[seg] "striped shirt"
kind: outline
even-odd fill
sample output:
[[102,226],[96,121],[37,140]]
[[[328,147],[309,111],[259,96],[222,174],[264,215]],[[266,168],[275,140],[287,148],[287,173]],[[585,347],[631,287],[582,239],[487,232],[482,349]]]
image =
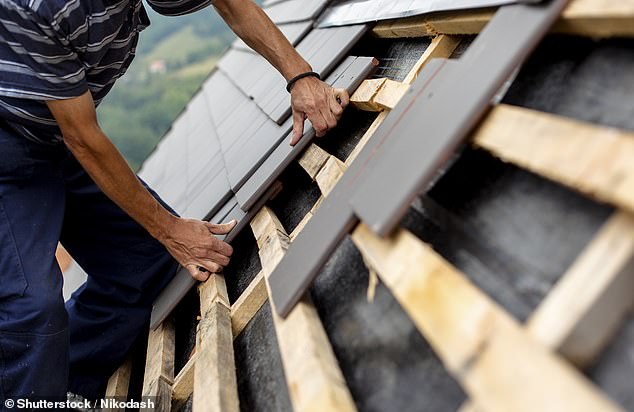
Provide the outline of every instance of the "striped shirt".
[[[46,100],[65,99],[77,97],[89,90],[97,106],[110,90],[117,79],[123,75],[133,60],[139,32],[148,26],[150,22],[141,0],[0,0],[0,120],[21,136],[43,143],[54,144],[61,142],[61,132],[45,103]],[[149,5],[159,13],[172,16],[187,14],[208,6],[213,0],[147,0]]]

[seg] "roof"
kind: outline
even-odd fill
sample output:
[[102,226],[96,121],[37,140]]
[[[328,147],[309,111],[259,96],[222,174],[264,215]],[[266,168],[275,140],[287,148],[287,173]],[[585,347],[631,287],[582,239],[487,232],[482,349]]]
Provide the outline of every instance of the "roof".
[[[327,139],[317,140],[279,176],[284,189],[258,213],[250,230],[246,229],[234,241],[235,255],[222,276],[215,276],[191,293],[174,312],[175,329],[160,328],[152,332],[149,347],[174,332],[181,341],[189,335],[192,345],[184,350],[175,345],[181,356],[172,376],[154,365],[172,365],[173,357],[160,352],[147,358],[152,382],[166,382],[174,376],[173,391],[201,406],[214,387],[204,377],[217,375],[224,394],[238,398],[241,410],[458,410],[467,396],[479,408],[491,410],[547,409],[554,404],[560,409],[618,410],[618,405],[592,403],[609,397],[626,409],[632,410],[630,383],[634,364],[629,353],[634,335],[631,297],[632,267],[634,225],[630,192],[633,118],[631,101],[634,45],[631,39],[596,40],[582,37],[549,35],[496,97],[496,105],[438,167],[441,176],[414,200],[390,237],[379,237],[370,226],[373,220],[358,214],[361,223],[346,226],[348,234],[330,254],[305,299],[284,321],[275,315],[277,300],[267,304],[273,271],[295,254],[299,240],[314,237],[315,221],[325,228],[342,227],[341,221],[321,219],[338,189],[364,160],[364,149],[384,141],[384,133],[401,112],[438,61],[424,59],[435,53],[451,69],[478,50],[477,38],[455,34],[481,34],[493,15],[487,12],[470,15],[436,16],[376,25],[371,32],[392,37],[418,35],[425,39],[387,41],[367,36],[348,53],[379,57],[378,75],[390,78],[364,82],[353,101],[381,114],[350,110]],[[632,37],[634,9],[615,1],[610,8],[590,0],[573,1],[554,29],[595,37]],[[416,109],[411,122],[424,122],[397,136],[429,138],[431,104]],[[227,298],[222,311],[210,312],[208,290]],[[456,124],[460,96],[447,115],[435,118]],[[423,152],[415,143],[410,151],[420,156],[410,172],[421,172]],[[378,276],[374,300],[369,303],[366,288]],[[378,157],[399,147],[389,141],[378,152]],[[357,141],[356,148],[339,156],[339,147]],[[396,86],[410,85],[407,93],[390,94]],[[411,61],[405,52],[412,45],[419,53]],[[189,324],[179,315],[190,303]],[[321,396],[314,396],[315,381],[323,382]],[[402,168],[405,156],[385,164]],[[397,70],[407,72],[407,77],[391,78]],[[225,363],[203,354],[222,354]],[[195,341],[197,357],[189,357]],[[389,184],[402,183],[394,174]]]

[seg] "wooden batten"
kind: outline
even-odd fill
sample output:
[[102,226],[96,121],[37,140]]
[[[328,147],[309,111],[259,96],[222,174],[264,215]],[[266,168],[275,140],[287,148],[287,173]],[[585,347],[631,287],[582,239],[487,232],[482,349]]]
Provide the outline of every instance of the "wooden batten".
[[193,408],[194,412],[212,411],[231,412],[236,412],[240,410],[239,406],[233,347],[233,335],[231,325],[230,305],[224,277],[218,274],[212,276],[204,283],[199,286],[199,290],[201,306],[201,319],[198,326],[197,339],[197,358],[194,373],[194,389]]
[[[553,32],[586,36],[598,38],[615,37],[634,37],[634,0],[573,0],[553,27]],[[377,36],[389,38],[434,36],[440,34],[458,35],[477,34],[483,29],[493,16],[495,11],[491,9],[440,13],[424,16],[382,22],[376,25],[372,32]]]
[[[626,213],[616,212],[606,222],[595,237],[552,289],[529,319],[525,328],[529,335],[547,348],[558,352],[577,367],[582,368],[589,366],[604,349],[634,305],[634,224],[634,217]],[[466,403],[460,408],[460,412],[473,412],[477,410],[473,403]]]
[[[398,101],[402,98],[409,88],[408,84],[395,81],[386,78],[365,80],[350,99],[351,104],[360,110],[378,112],[393,109]],[[377,86],[376,80],[381,80],[380,85]]]
[[394,235],[386,239],[379,238],[362,223],[353,233],[352,239],[363,255],[435,350],[452,375],[459,381],[479,409],[490,411],[559,411],[564,410],[587,411],[616,411],[621,409],[609,400],[591,383],[571,366],[530,337],[516,322],[430,247],[405,230],[397,230]]
[[380,112],[383,109],[374,103],[374,98],[378,92],[384,85],[388,79],[384,78],[372,79],[364,80],[361,86],[354,92],[350,98],[350,103],[359,110]]
[[[282,319],[272,306],[273,319],[290,396],[293,408],[296,412],[333,410],[340,411],[356,411],[355,406],[318,315],[312,303],[306,297],[299,302],[286,319]],[[273,212],[265,206],[256,216],[251,225],[258,243],[265,280],[284,256],[289,243],[289,239],[283,227]]]
[[581,368],[589,366],[607,345],[634,306],[634,215],[622,212],[615,212],[607,221],[571,267],[545,298],[527,324],[528,332],[541,343],[552,349],[557,350],[566,358]]
[[[438,35],[432,39],[430,44],[402,82],[409,85],[415,80],[422,69],[431,59],[438,58],[449,58],[453,53],[459,44],[462,38],[460,36]],[[386,101],[390,101],[389,99],[385,99]]]
[[585,123],[550,114],[507,105],[499,105],[490,113],[473,133],[473,143],[483,148],[502,159],[563,184],[602,202],[610,203],[624,210],[634,212],[634,133]]
[[264,275],[261,270],[231,307],[231,315],[232,331],[234,339],[238,336],[263,305],[268,299],[268,294],[264,279]]
[[171,404],[172,386],[174,378],[175,342],[175,332],[173,319],[169,316],[160,326],[150,332],[148,340],[148,346],[144,379],[142,394],[156,399],[155,406],[151,411],[171,411]]
[[325,151],[321,148],[315,144],[310,144],[304,151],[298,160],[299,163],[313,180],[315,180],[317,175],[330,156],[330,154]]
[[319,172],[316,177],[316,181],[323,195],[326,196],[331,192],[339,179],[345,171],[346,167],[344,163],[334,156],[330,156]]

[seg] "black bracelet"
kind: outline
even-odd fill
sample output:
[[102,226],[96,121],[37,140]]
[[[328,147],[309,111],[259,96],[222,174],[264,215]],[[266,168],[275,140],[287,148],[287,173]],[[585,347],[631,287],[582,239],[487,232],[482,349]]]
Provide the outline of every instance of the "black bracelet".
[[299,80],[306,77],[315,77],[320,80],[321,80],[321,78],[319,74],[311,71],[309,72],[302,73],[294,77],[287,82],[286,90],[290,93],[293,85]]

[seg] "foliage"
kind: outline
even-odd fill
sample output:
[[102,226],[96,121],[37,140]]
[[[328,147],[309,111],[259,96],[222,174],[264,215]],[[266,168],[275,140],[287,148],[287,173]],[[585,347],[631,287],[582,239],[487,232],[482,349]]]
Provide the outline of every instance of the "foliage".
[[[141,33],[135,61],[124,77],[120,79],[98,110],[101,127],[122,152],[132,167],[137,169],[155,146],[204,80],[219,57],[235,37],[212,9],[208,8],[188,16],[176,17],[163,17],[148,9],[152,22],[151,26]],[[150,73],[149,68],[152,62],[163,61],[168,69],[166,73]]]

